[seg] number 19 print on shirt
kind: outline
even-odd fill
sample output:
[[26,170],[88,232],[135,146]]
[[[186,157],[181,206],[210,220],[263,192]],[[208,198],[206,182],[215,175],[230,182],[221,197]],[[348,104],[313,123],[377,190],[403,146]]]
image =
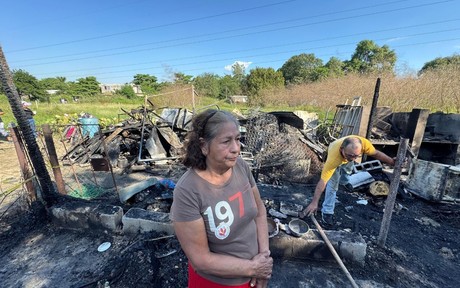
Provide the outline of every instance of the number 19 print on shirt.
[[213,205],[208,206],[204,211],[203,215],[210,231],[214,233],[215,237],[220,240],[226,239],[231,233],[233,229],[237,229],[242,226],[247,225],[249,221],[253,221],[254,217],[257,215],[257,211],[251,187],[246,187],[250,189],[244,189],[244,192],[239,191],[231,195],[225,200],[220,201]]

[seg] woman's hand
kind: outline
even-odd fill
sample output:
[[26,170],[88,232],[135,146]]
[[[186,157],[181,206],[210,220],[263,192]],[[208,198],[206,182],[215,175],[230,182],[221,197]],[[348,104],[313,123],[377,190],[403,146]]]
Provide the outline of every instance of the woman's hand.
[[267,288],[268,286],[268,279],[260,279],[252,278],[250,282],[250,287],[263,288]]
[[272,272],[273,260],[270,256],[270,252],[266,251],[258,254],[251,260],[253,262],[254,268],[254,273],[253,277],[259,279],[270,279]]

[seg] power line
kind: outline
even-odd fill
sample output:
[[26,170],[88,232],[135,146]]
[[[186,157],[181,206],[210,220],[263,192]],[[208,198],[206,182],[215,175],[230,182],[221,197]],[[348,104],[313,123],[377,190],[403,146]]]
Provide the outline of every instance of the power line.
[[[235,35],[208,39],[165,46],[155,47],[102,55],[91,56],[82,58],[77,58],[52,62],[38,63],[29,65],[41,65],[52,64],[70,61],[74,61],[111,56],[128,54],[159,49],[169,48],[173,47],[220,40],[271,32],[296,28],[321,24],[338,21],[354,19],[373,15],[382,14],[432,5],[453,1],[454,0],[445,0],[447,1],[433,2],[435,3],[422,4],[406,7],[387,10],[340,18],[326,20],[290,26],[277,28],[261,31],[251,32]],[[249,27],[224,31],[208,34],[204,34],[196,36],[187,37],[158,42],[154,42],[137,45],[128,46],[116,48],[106,49],[81,53],[56,56],[16,61],[15,63],[34,61],[80,55],[103,52],[109,51],[149,45],[173,42],[188,39],[213,35],[221,35],[226,33],[281,24],[307,19],[316,18],[328,15],[338,14],[346,12],[355,11],[396,3],[410,1],[408,0],[401,0],[378,5],[361,7],[356,9],[351,9],[334,12],[326,13],[304,18],[300,18],[270,23],[262,25],[258,25]]]
[[207,20],[213,18],[244,12],[255,10],[287,3],[296,1],[298,0],[288,0],[285,1],[249,8],[228,12],[218,14],[209,16],[195,18],[181,21],[165,24],[148,27],[141,28],[122,32],[115,33],[99,36],[69,41],[51,44],[33,47],[15,50],[9,51],[6,53],[13,53],[32,50],[62,45],[88,41],[92,40],[96,40],[116,36],[149,30],[170,26],[189,23],[198,21]]
[[[156,47],[140,49],[122,52],[99,55],[84,57],[62,60],[40,63],[33,64],[23,65],[23,67],[39,66],[60,63],[69,62],[92,59],[119,55],[123,55],[142,52],[179,46],[208,42],[227,39],[246,36],[271,32],[290,29],[326,23],[346,20],[375,15],[410,9],[452,1],[453,0],[446,0],[448,1],[443,1],[426,4],[423,4],[406,7],[387,10],[375,12],[352,16],[326,20],[321,21],[278,28],[261,31],[247,33],[229,36],[226,36],[208,39],[182,43],[171,45]],[[460,19],[456,19],[452,20],[435,22],[436,23],[445,23],[449,21],[457,21]],[[108,51],[111,49],[105,49],[101,51]],[[36,59],[33,59],[29,61],[36,61]],[[11,62],[15,64],[19,62]],[[402,2],[401,0],[396,2]],[[267,25],[273,25],[272,23]]]
[[412,1],[410,0],[400,0],[398,1],[388,2],[371,6],[366,6],[357,8],[325,13],[311,16],[293,19],[282,21],[273,22],[265,24],[251,26],[212,33],[208,33],[204,34],[185,37],[156,42],[152,42],[139,44],[120,47],[90,51],[80,53],[76,53],[54,56],[40,58],[28,59],[17,61],[14,63],[33,61],[73,56],[109,51],[118,50],[136,47],[143,46],[173,42],[190,39],[204,37],[214,35],[218,35],[245,30],[270,26],[292,22],[296,22],[301,20],[317,18],[336,14],[340,14],[348,12],[353,12],[366,9],[403,2]]
[[[274,53],[269,53],[241,56],[244,58],[254,58],[258,57],[297,53],[302,51],[309,50],[321,49],[334,47],[347,46],[356,43],[352,42],[348,42],[350,43],[345,43],[330,45],[319,46],[315,47],[294,49],[295,50],[282,51]],[[451,38],[449,39],[440,40],[434,41],[428,41],[408,44],[404,44],[393,46],[396,47],[400,47],[413,46],[437,43],[445,42],[450,41],[459,40],[460,38]],[[149,70],[156,69],[163,67],[146,67],[148,68],[136,69],[124,70],[108,72],[98,73],[92,73],[92,75],[90,76],[103,75],[124,72]],[[219,59],[209,60],[198,62],[184,63],[178,64],[175,66],[184,66],[216,62],[232,60],[232,58],[225,58],[223,59]],[[419,36],[428,34],[429,33],[416,33],[418,34],[405,35],[400,37],[408,37]],[[180,70],[184,72],[200,70],[204,69],[201,66],[200,68],[192,69]],[[265,63],[278,62],[283,60],[272,60],[268,61],[258,62],[259,63]],[[386,38],[376,39],[374,41],[387,40],[387,36]],[[434,31],[429,34],[439,33],[441,31]],[[319,54],[314,57],[321,57]],[[353,52],[348,53],[351,55]],[[334,55],[332,54],[325,54],[328,55]],[[220,67],[213,67],[216,68],[222,68]]]
[[[208,54],[190,57],[185,57],[172,59],[162,60],[161,62],[169,62],[208,57],[216,56],[220,55],[233,54],[251,51],[264,50],[274,48],[284,47],[289,46],[324,41],[333,40],[358,36],[360,35],[373,34],[392,31],[413,28],[448,22],[456,21],[460,21],[460,17],[459,19],[454,19],[442,21],[426,23],[424,24],[406,26],[367,32],[356,33],[352,34],[333,37],[329,37],[318,39],[304,41],[300,41],[292,43],[287,43],[278,45],[266,46],[257,48],[247,49],[243,49],[235,51],[230,51],[218,53]],[[411,37],[423,35],[434,34],[445,32],[456,31],[460,29],[459,27],[454,29],[448,29],[429,32],[418,33],[398,37]],[[142,65],[155,63],[159,63],[160,61],[154,61],[152,62],[143,62],[138,64],[130,65],[128,66]],[[120,67],[126,67],[126,65],[120,65],[118,66],[102,67],[97,69],[106,69]],[[69,71],[59,72],[60,73],[76,72],[73,70]],[[313,48],[305,48],[302,50],[311,49]],[[34,65],[28,65],[31,66],[36,66],[40,64],[36,64]],[[22,67],[28,67],[27,65]],[[88,71],[86,68],[84,71]],[[342,45],[336,45],[339,46],[344,46]]]
[[[228,59],[220,59],[197,61],[188,63],[182,62],[187,59],[197,59],[207,57],[215,57],[219,55],[227,55],[264,49],[282,50],[276,48],[330,40],[349,37],[354,37],[360,35],[379,33],[439,24],[456,21],[460,19],[447,20],[434,22],[367,32],[363,32],[346,35],[289,43],[283,42],[282,44],[248,49],[228,51],[195,56],[174,58],[173,59],[140,63],[96,68],[91,70],[103,69],[121,67],[129,67],[169,61],[176,61],[181,63],[174,64],[173,67],[201,64],[227,60]],[[162,47],[153,47],[148,49],[144,49],[104,55],[96,55],[89,57],[83,57],[75,59],[66,59],[59,61],[55,61],[48,63],[42,63],[25,65],[25,67],[44,65],[74,61],[86,60],[111,56],[116,55],[130,54],[153,50],[194,44],[233,38],[295,28],[343,20],[354,19],[360,17],[410,9],[423,6],[434,5],[441,3],[451,2],[453,1],[439,1],[439,2],[387,10],[346,17],[338,17],[309,23],[271,29],[266,29],[263,31],[255,31],[222,37],[215,37],[211,39],[205,39],[170,45],[165,45]],[[163,41],[137,45],[136,47],[143,46],[166,43],[173,43],[173,41],[183,41],[189,39],[195,39],[201,37],[207,37],[218,34],[228,33],[271,26],[296,21],[300,21],[305,18],[297,18],[288,20],[224,31],[217,33],[210,33]],[[82,53],[57,56],[35,59],[23,60],[11,63],[16,64],[22,62],[35,61],[45,59],[53,59],[78,55],[104,52],[123,49],[128,49],[134,46],[128,46],[94,51],[90,51]],[[366,8],[387,5],[388,3],[378,5],[327,13],[306,18],[308,19],[316,18],[322,16],[366,9]],[[242,57],[257,57],[279,55],[293,52],[293,50],[288,51],[276,51],[269,53],[244,56]],[[444,39],[444,40],[424,42],[425,44],[415,44],[413,43],[395,46],[393,44],[391,48],[418,45],[425,45],[427,43],[439,43],[447,41],[452,41],[457,39]],[[426,32],[409,35],[410,37],[437,33],[441,33],[458,30],[458,28]],[[314,47],[299,49],[294,51],[344,46],[356,43],[340,44],[330,46]],[[135,69],[110,72],[101,72],[96,75],[104,75],[131,71],[135,71]],[[156,69],[161,67],[149,67],[145,68],[138,68],[137,70],[143,70]],[[71,70],[64,72],[88,71],[88,69],[82,69],[80,70]],[[204,70],[203,68],[189,69],[184,71]],[[273,60],[275,61],[256,62],[259,63],[276,62],[282,60]],[[408,0],[396,1],[389,3],[396,3],[410,1]],[[411,11],[404,13],[414,13],[417,11]],[[55,75],[62,72],[54,72]],[[375,16],[370,20],[375,20]],[[391,15],[385,17],[391,18]],[[113,61],[117,61],[115,57]]]
[[[456,41],[460,40],[460,36],[459,38],[453,38],[445,39],[434,41],[429,41],[399,45],[393,46],[397,48],[399,47],[416,46],[417,46],[429,44],[433,44],[452,41]],[[273,63],[275,62],[286,61],[283,59],[275,59],[277,60],[262,61],[257,63],[262,64]],[[131,77],[134,75],[120,75],[122,76],[117,76],[109,78],[105,77],[106,78],[102,77],[98,79],[100,80],[102,79],[106,79],[123,78]],[[198,68],[181,70],[181,72],[190,72],[199,70],[203,70],[203,67]],[[333,56],[335,55],[331,53],[327,53],[329,54],[318,55],[318,57]],[[216,66],[212,67],[207,67],[204,69],[217,69],[222,67],[220,66]],[[350,51],[346,52],[342,53],[347,53],[351,55],[355,51]]]

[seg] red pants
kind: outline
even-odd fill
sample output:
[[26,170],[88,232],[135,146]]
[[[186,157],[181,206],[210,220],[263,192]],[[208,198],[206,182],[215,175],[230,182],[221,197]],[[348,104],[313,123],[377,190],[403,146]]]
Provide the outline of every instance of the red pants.
[[229,288],[227,287],[236,288],[245,288],[250,287],[250,283],[249,282],[244,284],[235,286],[221,285],[206,279],[197,274],[190,263],[189,261],[188,266],[188,276],[189,274],[188,283],[188,288]]

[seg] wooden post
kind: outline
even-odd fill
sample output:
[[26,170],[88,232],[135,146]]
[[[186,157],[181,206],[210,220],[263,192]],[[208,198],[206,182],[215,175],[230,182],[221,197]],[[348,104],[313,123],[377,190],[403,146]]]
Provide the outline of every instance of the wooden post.
[[371,107],[366,105],[367,106],[362,106],[362,110],[360,119],[358,135],[363,137],[367,137],[366,136],[368,125],[368,119],[369,121]]
[[43,124],[42,127],[47,148],[51,165],[52,167],[55,180],[58,191],[61,194],[66,195],[67,193],[65,189],[65,186],[60,167],[54,143],[52,136],[52,132],[50,128],[49,124]]
[[10,133],[12,137],[19,163],[22,176],[24,178],[25,182],[26,189],[28,193],[28,197],[29,203],[36,201],[36,192],[32,181],[28,181],[33,175],[26,159],[26,155],[24,152],[24,144],[19,136],[18,127],[13,127],[15,128],[10,128]]
[[376,86],[375,87],[374,94],[371,107],[368,124],[367,128],[366,137],[364,138],[370,139],[375,115],[375,113],[378,101],[379,95],[380,86],[381,80],[380,78],[377,78]]
[[[369,119],[368,121],[366,134],[365,138],[369,140],[372,134],[372,129],[376,112],[377,105],[379,96],[379,94],[381,79],[377,78],[376,84],[375,86],[373,98],[369,115]],[[367,157],[366,153],[362,158],[362,162],[366,162]]]
[[414,108],[410,114],[407,127],[406,129],[405,138],[408,138],[411,143],[411,150],[414,156],[417,157],[422,143],[427,122],[430,113],[430,109],[422,109]]
[[397,155],[393,172],[393,177],[390,186],[390,191],[385,204],[385,209],[382,221],[378,238],[378,245],[384,248],[390,224],[395,201],[397,195],[402,169],[402,165],[404,161],[408,145],[408,138],[402,138],[399,145]]

